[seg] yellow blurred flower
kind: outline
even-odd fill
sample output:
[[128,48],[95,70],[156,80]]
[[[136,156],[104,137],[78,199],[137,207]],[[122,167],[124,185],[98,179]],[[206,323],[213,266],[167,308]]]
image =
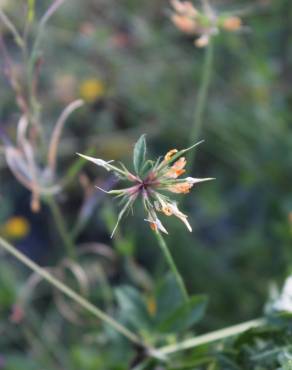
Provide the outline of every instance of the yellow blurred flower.
[[95,101],[99,98],[103,97],[105,94],[105,86],[103,82],[97,79],[88,79],[84,81],[83,81],[80,86],[80,97],[85,101],[89,103],[93,103]]
[[23,217],[19,216],[15,216],[11,218],[1,227],[1,233],[6,237],[12,239],[21,239],[25,237],[29,234],[30,230],[30,225],[28,221],[28,220]]

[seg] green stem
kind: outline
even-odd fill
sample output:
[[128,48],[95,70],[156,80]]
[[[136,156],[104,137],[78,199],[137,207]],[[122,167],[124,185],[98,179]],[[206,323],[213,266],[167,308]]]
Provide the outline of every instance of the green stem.
[[[196,106],[194,116],[193,126],[191,128],[189,139],[189,143],[190,145],[198,141],[201,131],[203,123],[203,116],[205,111],[207,100],[208,92],[210,84],[213,60],[213,50],[212,39],[205,50],[205,55],[202,74],[202,77],[198,94]],[[195,158],[195,150],[192,155],[189,159],[189,165],[191,169],[193,165]]]
[[[116,321],[98,308],[78,294],[72,290],[72,289],[56,278],[46,270],[42,268],[19,251],[12,245],[2,238],[0,236],[0,246],[10,254],[12,255],[29,268],[40,276],[50,284],[70,298],[99,319],[106,323],[129,340],[134,343],[145,348],[145,345],[135,333],[133,333],[128,329]],[[151,353],[151,350],[148,351]]]
[[65,246],[68,257],[73,258],[71,259],[76,259],[76,252],[74,243],[73,243],[71,238],[64,221],[64,218],[56,201],[53,197],[54,196],[49,196],[45,198],[45,200],[49,207],[51,211],[54,221],[64,245]]
[[163,253],[168,264],[176,279],[179,288],[185,301],[188,302],[188,294],[185,285],[181,276],[178,270],[166,243],[163,237],[159,231],[155,231],[155,234],[160,248]]
[[22,49],[23,49],[24,45],[23,39],[18,31],[15,26],[1,8],[0,9],[0,21],[9,29],[12,34],[17,45]]
[[186,340],[176,344],[163,347],[156,350],[162,355],[168,355],[176,352],[185,350],[209,343],[217,341],[225,338],[233,336],[238,335],[252,328],[263,326],[267,321],[263,318],[256,319],[236,325],[212,332],[192,338]]

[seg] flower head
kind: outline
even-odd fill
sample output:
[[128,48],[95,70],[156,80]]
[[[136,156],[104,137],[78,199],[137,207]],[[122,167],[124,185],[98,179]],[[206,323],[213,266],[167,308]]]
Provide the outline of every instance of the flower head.
[[194,43],[198,47],[205,47],[209,42],[211,37],[217,35],[221,29],[231,32],[239,31],[242,27],[242,20],[237,16],[226,14],[217,14],[213,8],[209,4],[207,0],[203,1],[203,6],[200,10],[194,7],[190,1],[170,0],[173,10],[171,17],[173,24],[181,31],[187,34],[197,36],[197,38]]
[[164,156],[156,161],[146,160],[146,146],[145,135],[142,135],[135,145],[133,155],[134,173],[130,172],[122,163],[119,167],[111,163],[114,161],[107,161],[79,154],[79,155],[95,164],[115,173],[121,180],[125,180],[131,183],[131,186],[125,188],[108,191],[107,193],[115,195],[121,199],[122,206],[116,226],[113,231],[113,235],[120,221],[127,211],[131,209],[136,199],[141,198],[147,217],[144,221],[149,222],[151,228],[156,231],[167,232],[157,214],[161,213],[167,216],[174,216],[180,219],[186,226],[189,231],[192,231],[186,215],[179,210],[176,201],[173,200],[166,194],[171,193],[180,193],[184,194],[189,193],[190,189],[197,183],[205,181],[212,180],[212,178],[201,178],[201,179],[189,177],[183,178],[178,178],[185,173],[186,160],[184,154],[199,144],[198,143],[189,148],[181,150],[173,149]]

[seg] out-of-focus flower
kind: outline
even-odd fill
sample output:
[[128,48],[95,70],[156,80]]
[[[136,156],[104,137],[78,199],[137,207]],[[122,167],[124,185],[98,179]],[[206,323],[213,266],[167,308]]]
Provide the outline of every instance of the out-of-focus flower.
[[6,222],[0,229],[1,234],[3,234],[6,238],[13,239],[21,239],[25,237],[29,234],[30,230],[30,225],[27,219],[23,217],[19,216],[15,216],[6,221]]
[[222,20],[222,26],[225,30],[233,32],[239,30],[242,26],[242,22],[241,18],[240,18],[236,16],[231,16]]
[[34,213],[40,211],[40,196],[53,195],[61,190],[60,184],[56,184],[56,171],[57,153],[61,134],[65,123],[69,115],[83,104],[82,100],[78,100],[68,105],[62,113],[56,123],[48,144],[47,153],[47,162],[40,164],[39,159],[40,156],[38,152],[39,144],[35,142],[35,138],[30,134],[29,123],[26,116],[22,116],[17,127],[17,142],[15,146],[6,144],[5,149],[5,155],[8,166],[18,181],[32,193],[31,204],[31,208]]
[[274,311],[287,312],[292,313],[292,276],[289,276],[286,280],[283,287],[282,291],[280,295],[275,301],[272,306],[272,307]]
[[186,215],[179,210],[176,202],[167,196],[165,193],[188,193],[193,186],[200,182],[211,180],[211,178],[203,178],[201,179],[189,177],[182,179],[178,178],[185,172],[186,158],[182,155],[199,144],[196,144],[189,148],[178,151],[174,149],[168,152],[163,159],[160,158],[156,161],[146,160],[146,144],[145,137],[143,134],[135,145],[133,159],[135,173],[130,172],[122,163],[119,167],[113,165],[112,161],[105,161],[101,159],[90,157],[80,154],[79,155],[86,159],[103,168],[114,173],[122,180],[129,181],[132,185],[126,188],[108,191],[107,193],[115,195],[121,199],[121,203],[123,207],[118,217],[118,220],[112,234],[113,235],[120,221],[126,212],[131,209],[136,199],[141,198],[147,217],[145,221],[149,222],[152,229],[158,231],[167,232],[157,215],[157,211],[167,216],[176,216],[185,224],[189,231],[192,231]]
[[105,86],[103,82],[97,79],[90,79],[83,81],[80,86],[80,95],[82,99],[86,102],[91,103],[95,102],[98,99],[104,96],[106,91]]
[[190,35],[198,36],[194,43],[198,47],[205,47],[209,42],[211,37],[217,35],[221,29],[232,32],[240,30],[242,26],[242,22],[240,18],[236,16],[227,14],[217,14],[213,8],[209,5],[208,1],[204,1],[203,4],[202,10],[197,9],[190,1],[170,0],[170,2],[174,10],[171,16],[171,19],[174,25],[181,31]]

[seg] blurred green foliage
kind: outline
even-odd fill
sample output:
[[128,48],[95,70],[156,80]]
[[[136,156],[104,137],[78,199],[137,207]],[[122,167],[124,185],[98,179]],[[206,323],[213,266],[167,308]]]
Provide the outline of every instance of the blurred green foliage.
[[[140,210],[125,220],[113,240],[108,237],[116,220],[117,210],[92,185],[108,186],[108,174],[90,166],[82,167],[81,172],[91,184],[84,188],[81,176],[75,176],[58,200],[69,229],[75,230],[80,250],[89,244],[102,244],[109,252],[79,261],[89,277],[91,299],[151,342],[172,343],[191,327],[193,335],[260,316],[272,283],[281,283],[291,269],[292,205],[290,165],[292,161],[291,109],[292,9],[290,0],[226,1],[213,2],[219,10],[242,9],[244,30],[237,34],[222,33],[214,39],[214,61],[211,86],[201,137],[205,142],[197,149],[195,165],[188,172],[195,177],[215,177],[216,181],[196,187],[186,200],[178,198],[184,205],[194,230],[188,235],[183,226],[174,220],[165,220],[171,234],[166,239],[193,298],[191,311],[182,306],[179,296],[166,271],[164,262]],[[142,133],[146,133],[152,156],[164,155],[169,149],[187,147],[202,70],[204,51],[193,46],[192,39],[177,31],[169,20],[170,8],[167,0],[141,2],[129,0],[117,1],[112,0],[86,1],[71,0],[65,2],[49,22],[42,37],[39,57],[41,65],[38,90],[45,135],[49,137],[60,112],[69,102],[80,97],[86,99],[86,106],[71,116],[66,125],[59,150],[58,175],[64,177],[77,159],[75,153],[90,150],[98,158],[124,160],[130,165],[133,144]],[[95,370],[100,369],[130,369],[130,363],[139,364],[144,357],[120,336],[73,307],[73,316],[65,317],[60,305],[67,310],[69,303],[62,300],[56,307],[56,296],[43,282],[32,293],[20,323],[10,317],[30,274],[6,256],[1,255],[0,278],[0,370],[69,369]],[[226,353],[205,348],[192,351],[164,368],[175,369],[290,369],[292,360],[289,356],[291,330],[267,328],[252,331],[227,344]],[[15,215],[21,215],[30,222],[31,230],[16,246],[44,265],[56,265],[64,253],[47,206],[43,206],[40,214],[35,215],[30,212],[30,194],[18,184],[7,168],[0,145],[0,219],[1,225]],[[5,61],[1,57],[0,122],[1,136],[14,142],[17,122],[20,115],[16,100],[5,75]],[[0,5],[20,31],[24,28],[26,3],[9,0]],[[23,70],[20,54],[9,31],[1,24],[0,31],[15,62],[14,69],[21,77]],[[29,13],[31,34],[37,31],[37,21],[52,2],[38,0]],[[150,361],[137,369],[165,369]],[[67,270],[66,279],[72,286],[79,287]],[[209,297],[206,314],[201,321],[206,304],[205,294]]]

